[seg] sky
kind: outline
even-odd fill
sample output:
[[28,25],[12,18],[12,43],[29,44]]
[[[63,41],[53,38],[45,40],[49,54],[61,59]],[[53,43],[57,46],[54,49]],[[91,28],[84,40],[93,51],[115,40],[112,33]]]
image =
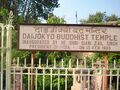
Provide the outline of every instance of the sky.
[[66,20],[69,25],[69,23],[71,24],[75,24],[76,22],[76,13],[77,11],[77,16],[78,20],[77,18],[78,23],[79,23],[81,19],[87,19],[90,14],[95,14],[97,12],[106,12],[106,15],[109,15],[114,14],[120,17],[120,0],[59,0],[59,2],[60,6],[54,10],[54,14],[57,16],[62,17]]

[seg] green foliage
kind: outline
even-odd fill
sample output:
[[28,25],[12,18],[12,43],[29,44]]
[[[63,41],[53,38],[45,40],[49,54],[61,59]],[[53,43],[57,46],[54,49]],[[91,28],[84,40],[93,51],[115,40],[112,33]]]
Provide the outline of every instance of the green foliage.
[[46,18],[48,18],[48,14],[52,13],[53,10],[59,6],[58,1],[59,0],[0,0],[0,8],[4,8],[8,10],[8,11],[12,10],[15,16],[22,16],[24,21],[25,22],[29,22],[33,20],[33,19],[38,20],[40,18],[48,19]]
[[[109,65],[111,67],[113,67],[114,63],[115,60],[116,62],[116,67],[119,67],[120,63],[120,53],[108,53],[107,57],[108,55],[108,59]],[[104,60],[105,53],[95,53],[92,57],[88,58],[90,57],[86,57],[86,60],[89,61],[86,63],[90,64],[88,62],[90,62],[91,64],[92,59],[95,63],[98,59],[99,60],[105,61]]]
[[[44,76],[40,75],[38,77],[37,75],[37,90],[44,90],[42,89],[45,88],[45,90],[50,90],[51,86],[51,76],[49,75],[44,75],[46,76],[42,75]],[[52,76],[52,90],[57,90],[58,88],[58,76],[56,75],[57,76]],[[65,88],[65,77],[63,76],[62,75],[59,79],[60,90],[64,90]],[[24,76],[24,81],[23,79],[25,86],[25,90],[28,90],[28,76],[26,76],[28,75]],[[69,86],[72,86],[72,78],[68,76],[68,80],[67,78],[68,82],[68,88],[67,86],[68,90],[70,90],[71,87]],[[43,78],[44,80],[44,87],[43,86]],[[36,84],[36,81],[34,81],[34,86],[35,84],[36,86],[35,82]]]
[[[13,54],[12,58],[15,58],[20,57],[22,59],[26,57],[26,58],[30,58],[30,54],[32,53],[25,51],[27,52],[23,51],[18,51],[17,46],[18,41],[17,38],[17,33],[18,33],[17,31],[19,23],[40,23],[41,21],[41,19],[46,19],[48,18],[48,14],[52,14],[52,11],[59,6],[58,1],[59,0],[0,0],[0,22],[5,23],[6,23],[7,18],[8,20],[9,11],[12,10],[14,14],[13,20],[13,24],[15,28],[14,29],[12,33],[12,56]],[[41,56],[45,57],[47,55],[41,54]],[[37,56],[39,56],[38,54]]]
[[119,17],[114,14],[110,15],[111,16],[106,15],[106,12],[97,12],[94,14],[90,14],[88,18],[89,19],[83,19],[79,21],[84,24],[88,23],[92,23],[91,24],[93,23],[104,24],[107,22],[112,21],[119,21],[120,20]]
[[109,53],[108,56],[109,63],[111,63],[112,67],[114,62],[115,60],[116,62],[116,67],[120,67],[119,64],[120,66],[120,53]]
[[106,21],[118,21],[119,17],[114,14],[110,15],[112,16],[107,16]]
[[87,23],[100,23],[104,21],[105,13],[98,12],[94,15],[95,14],[91,15],[93,14],[89,15],[89,17]]
[[[40,19],[42,18],[47,19],[47,22],[50,23],[65,23],[65,22],[64,18],[60,18],[53,15],[52,12],[53,10],[59,6],[58,1],[59,0],[8,0],[10,1],[5,0],[1,0],[0,3],[0,21],[5,22],[6,22],[7,19],[9,14],[8,14],[10,10],[12,10],[14,14],[13,20],[13,24],[15,27],[12,33],[12,53],[13,57],[11,58],[15,58],[20,57],[21,59],[26,58],[24,57],[30,58],[30,54],[31,54],[30,52],[20,51],[18,51],[17,46],[18,41],[17,38],[17,33],[18,33],[17,31],[19,23],[26,23],[24,22],[31,23],[40,23]],[[36,56],[38,60],[39,56],[40,57],[43,59],[44,59],[48,56],[49,56],[50,53],[44,52],[46,53],[41,52],[37,52]],[[51,14],[52,16],[48,18],[48,14]]]
[[47,23],[52,24],[63,24],[67,22],[63,19],[65,18],[61,18],[56,16],[49,16],[47,20]]
[[0,23],[6,23],[6,21],[8,18],[8,13],[9,13],[7,9],[3,8],[0,8]]
[[69,52],[52,52],[54,53],[50,53],[49,52],[48,59],[53,60],[54,59],[58,60],[65,59],[65,57],[68,57],[72,54]]
[[96,12],[96,14],[90,14],[87,20],[83,20],[85,19],[81,20],[81,23],[101,23],[105,21],[106,14],[103,12],[104,13],[100,12]]

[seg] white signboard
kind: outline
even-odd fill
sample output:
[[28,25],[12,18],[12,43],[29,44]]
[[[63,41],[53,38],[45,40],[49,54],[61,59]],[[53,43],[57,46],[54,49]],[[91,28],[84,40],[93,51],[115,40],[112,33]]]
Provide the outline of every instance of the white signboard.
[[110,52],[108,51],[115,52],[120,52],[120,27],[118,26],[105,26],[81,25],[67,24],[57,25],[42,24],[38,25],[20,25],[19,30],[19,49],[22,50],[35,50],[60,51],[97,51]]

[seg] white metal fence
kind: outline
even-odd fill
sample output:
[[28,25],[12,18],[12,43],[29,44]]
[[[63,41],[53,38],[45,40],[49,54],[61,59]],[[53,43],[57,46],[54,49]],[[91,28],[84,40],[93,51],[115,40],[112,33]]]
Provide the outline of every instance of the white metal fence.
[[4,87],[6,90],[10,90],[11,84],[11,69],[10,71],[11,67],[11,50],[12,44],[11,46],[12,38],[12,28],[13,30],[12,22],[13,14],[14,13],[10,12],[8,20],[6,20],[6,23],[0,23],[0,90],[3,90]]
[[[64,60],[62,60],[58,62],[55,59],[54,62],[51,64],[50,65],[48,58],[43,64],[39,58],[39,63],[35,65],[32,60],[31,66],[26,63],[26,58],[23,62],[20,62],[19,58],[16,60],[13,61],[17,61],[12,64],[12,90],[120,90],[120,67],[118,66],[117,65],[115,60],[111,69],[110,65],[108,69],[104,68],[103,61],[94,62],[88,63],[85,59],[83,62],[79,62],[79,60],[74,60],[74,64],[72,60],[67,61],[70,62],[65,64]],[[107,71],[108,74],[107,75],[103,72],[106,71]],[[105,87],[105,82],[107,82],[107,87]],[[107,76],[107,81],[105,81],[105,79]]]

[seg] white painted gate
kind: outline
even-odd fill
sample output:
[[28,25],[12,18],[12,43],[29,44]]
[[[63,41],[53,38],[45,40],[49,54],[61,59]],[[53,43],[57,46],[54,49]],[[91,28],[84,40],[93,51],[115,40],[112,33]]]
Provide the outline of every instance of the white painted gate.
[[3,89],[7,90],[10,90],[11,86],[11,49],[12,35],[12,27],[13,29],[12,22],[13,14],[14,13],[10,12],[9,17],[7,21],[7,23],[3,24],[5,23],[0,23],[0,55],[1,53],[0,60],[0,90],[5,90]]
[[[58,61],[56,60],[51,64],[49,60],[44,60],[44,63],[42,63],[41,59],[37,60],[40,62],[36,64],[33,63],[33,58],[31,58],[32,63],[28,65],[25,58],[22,63],[21,61],[20,63],[20,59],[18,58],[14,61],[18,61],[12,64],[12,73],[11,73],[13,77],[12,82],[13,80],[13,90],[20,90],[120,90],[120,69],[119,64],[117,64],[114,60],[114,62],[111,66],[110,64],[108,69],[104,68],[104,65],[100,63],[92,62],[88,64],[90,64],[89,66],[85,59],[84,61],[84,64],[80,64],[78,59],[76,60],[71,60],[71,59],[66,63],[63,59]],[[107,88],[105,89],[105,78],[103,78],[107,76],[108,77],[107,86]],[[106,69],[107,71],[107,75],[103,73]],[[99,61],[102,62],[104,61]],[[17,80],[17,84],[16,82]]]

